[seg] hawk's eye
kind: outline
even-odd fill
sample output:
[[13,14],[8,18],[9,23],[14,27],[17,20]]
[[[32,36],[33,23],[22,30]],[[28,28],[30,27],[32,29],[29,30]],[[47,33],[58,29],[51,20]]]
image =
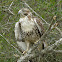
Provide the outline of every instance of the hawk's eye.
[[23,15],[27,16],[29,14],[26,13]]

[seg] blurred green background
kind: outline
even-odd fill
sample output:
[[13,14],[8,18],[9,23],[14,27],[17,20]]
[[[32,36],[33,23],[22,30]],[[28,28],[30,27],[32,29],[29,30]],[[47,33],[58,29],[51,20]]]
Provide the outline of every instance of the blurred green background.
[[[24,7],[25,7],[29,8],[24,4],[23,3],[21,0],[0,0],[0,35],[1,33],[0,38],[0,62],[16,62],[18,58],[17,55],[20,55],[18,51],[14,48],[13,47],[14,45],[17,49],[18,46],[17,46],[14,34],[14,28],[15,24],[19,19],[20,17],[17,13],[19,12],[17,11]],[[51,23],[53,16],[57,15],[55,16],[57,16],[57,20],[56,21],[58,24],[57,28],[58,27],[62,32],[62,0],[25,0],[29,6],[43,18],[49,23]],[[47,41],[49,45],[53,43],[61,37],[59,32],[55,29],[53,29],[47,37],[46,40]],[[61,54],[57,54],[57,59],[56,57],[57,61],[55,62],[60,62],[61,61],[62,62],[62,55]],[[45,31],[48,27],[48,25],[43,21],[45,29]],[[62,51],[62,45],[60,45],[60,46],[55,49],[61,49]],[[9,6],[11,11],[12,12],[15,14],[11,14],[9,10],[8,11],[9,8]],[[10,6],[10,5],[13,1],[13,3],[11,7]],[[7,42],[7,41],[11,43],[9,45]],[[49,60],[48,60],[48,62],[53,62]],[[35,14],[34,14],[35,16],[37,15]],[[11,46],[12,43],[13,46]],[[47,62],[46,60],[45,62]]]

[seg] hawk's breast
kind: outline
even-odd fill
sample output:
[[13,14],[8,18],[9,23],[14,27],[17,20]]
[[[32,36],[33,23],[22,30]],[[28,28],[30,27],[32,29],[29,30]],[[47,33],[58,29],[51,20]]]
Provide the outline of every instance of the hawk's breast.
[[21,29],[25,32],[33,31],[31,30],[34,28],[34,24],[35,25],[33,21],[23,21],[21,24]]
[[21,22],[21,26],[22,34],[21,32],[22,36],[23,39],[28,41],[33,42],[37,41],[40,37],[41,36],[39,31],[36,25],[32,19],[30,20],[26,19],[28,20],[23,20],[25,21]]

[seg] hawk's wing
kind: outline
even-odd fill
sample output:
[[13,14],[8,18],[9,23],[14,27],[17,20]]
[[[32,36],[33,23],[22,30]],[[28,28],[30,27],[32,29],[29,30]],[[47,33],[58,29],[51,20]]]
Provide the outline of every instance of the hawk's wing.
[[35,22],[42,36],[44,34],[44,30],[42,20],[36,17],[35,19],[36,21]]
[[19,23],[18,21],[15,25],[15,36],[16,40],[21,40],[21,35]]
[[23,51],[22,52],[26,50],[26,44],[22,39],[21,34],[22,32],[20,30],[21,26],[20,28],[20,23],[22,23],[18,21],[15,25],[15,37],[17,41],[18,47],[19,45],[19,50]]

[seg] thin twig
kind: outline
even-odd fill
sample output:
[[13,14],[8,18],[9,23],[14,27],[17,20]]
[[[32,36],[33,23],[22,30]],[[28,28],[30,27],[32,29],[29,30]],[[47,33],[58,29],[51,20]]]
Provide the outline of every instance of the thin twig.
[[9,9],[8,10],[12,15],[16,15]]
[[52,50],[56,53],[62,53],[62,50]]
[[13,4],[13,3],[12,1],[8,9],[10,9]]
[[15,51],[18,51],[21,55],[21,52],[14,46],[2,35],[0,33],[0,35],[4,40],[5,38],[5,41],[9,44],[15,49],[17,50]]
[[[29,50],[27,55],[32,52],[34,51],[32,50],[35,50],[38,46],[38,45],[42,43],[41,40],[42,42],[43,38],[44,40],[47,35],[47,33],[48,35],[51,30],[52,24],[53,26],[54,19],[53,19],[49,27],[43,35],[39,41],[35,44],[34,45],[30,50]],[[25,59],[26,58],[25,54],[23,58]],[[21,59],[22,61],[22,56]],[[18,61],[19,61],[19,60],[18,59]]]
[[38,57],[40,55],[51,52],[53,51],[53,47],[54,49],[55,47],[60,45],[61,43],[62,45],[62,38],[60,38],[60,39],[50,46],[49,46],[40,52],[41,53],[36,54],[32,53],[34,54],[25,54],[25,55],[20,57],[20,59],[16,62],[24,62],[25,60],[29,61],[26,59],[32,59],[30,58]]
[[15,15],[10,9],[13,4],[13,3],[12,1],[8,9],[7,10],[13,15]]
[[57,27],[55,27],[59,32],[62,38],[62,31]]

